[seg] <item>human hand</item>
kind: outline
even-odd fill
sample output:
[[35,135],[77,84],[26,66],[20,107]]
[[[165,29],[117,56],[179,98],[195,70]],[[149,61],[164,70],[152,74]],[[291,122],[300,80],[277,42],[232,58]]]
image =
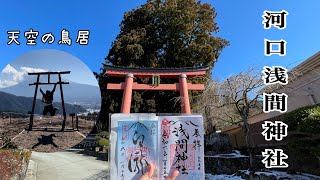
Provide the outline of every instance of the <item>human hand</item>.
[[[147,170],[144,175],[139,178],[139,180],[151,180],[154,170],[154,165],[151,163],[150,163],[147,168]],[[179,175],[179,171],[178,170],[174,170],[169,177],[168,177],[164,180],[175,180],[178,175]]]

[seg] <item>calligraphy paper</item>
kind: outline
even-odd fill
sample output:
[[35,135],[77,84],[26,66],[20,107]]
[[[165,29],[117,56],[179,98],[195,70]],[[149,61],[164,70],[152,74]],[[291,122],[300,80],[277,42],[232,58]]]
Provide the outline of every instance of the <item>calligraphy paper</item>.
[[[158,164],[158,128],[159,126],[155,114],[113,114],[111,117],[111,158],[110,156],[111,164],[111,179],[128,180],[136,180],[144,174],[149,163]],[[158,175],[156,172],[153,179],[158,179]]]
[[173,170],[178,169],[180,172],[176,180],[197,179],[204,179],[203,135],[204,137],[202,116],[198,115],[180,116],[157,116],[154,114],[113,114],[111,117],[111,152],[110,156],[111,170],[111,179],[127,180],[138,179],[146,172],[147,165],[152,162],[155,166],[155,171],[152,179],[165,179]]
[[195,179],[199,180],[204,179],[204,144],[203,121],[202,116],[196,115],[190,116],[159,116],[158,119],[161,123],[160,148],[160,175],[161,179],[165,179],[174,169],[178,169],[180,173],[176,180],[186,180],[190,179],[195,180]]

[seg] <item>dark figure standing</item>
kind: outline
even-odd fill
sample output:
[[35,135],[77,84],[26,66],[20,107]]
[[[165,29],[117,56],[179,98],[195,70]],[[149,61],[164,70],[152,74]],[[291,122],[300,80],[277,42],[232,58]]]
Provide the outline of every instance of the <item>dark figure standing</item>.
[[54,116],[55,115],[57,110],[59,109],[55,107],[54,108],[52,104],[53,102],[53,96],[56,88],[56,84],[55,83],[53,90],[51,91],[47,90],[46,93],[43,92],[41,88],[40,87],[40,92],[41,92],[43,97],[42,98],[42,102],[45,103],[44,109],[43,111],[43,115],[45,115],[49,112],[51,116]]

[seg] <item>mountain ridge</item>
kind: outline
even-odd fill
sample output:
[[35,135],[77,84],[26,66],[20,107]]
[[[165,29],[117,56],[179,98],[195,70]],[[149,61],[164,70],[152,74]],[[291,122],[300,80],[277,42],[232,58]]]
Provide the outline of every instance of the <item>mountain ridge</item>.
[[[1,91],[0,92],[0,112],[14,112],[26,114],[30,111],[31,111],[33,100],[33,98],[31,97],[18,96],[8,93]],[[65,107],[67,115],[68,114],[73,113],[77,113],[86,112],[86,109],[79,105],[74,105],[67,103],[65,103]],[[35,110],[35,114],[42,114],[44,106],[40,99],[36,99]],[[53,102],[53,106],[59,108],[59,110],[58,114],[62,114],[62,106],[60,102]]]
[[[70,83],[63,86],[63,90],[64,98],[65,102],[72,104],[79,104],[83,106],[90,105],[90,106],[85,108],[100,107],[101,103],[101,98],[100,87],[91,85],[77,83],[64,79],[61,81],[66,81]],[[18,84],[4,88],[0,88],[0,91],[8,93],[13,95],[27,97],[34,97],[35,86],[28,86],[35,82],[35,78],[31,76],[31,77],[27,76],[24,81],[23,81]],[[40,87],[44,91],[53,89],[53,85],[48,85],[46,86],[40,85],[38,89],[37,96],[38,100],[42,98],[40,91]],[[61,101],[59,84],[54,94],[54,100],[58,100]],[[48,81],[44,78],[40,78],[40,82],[45,82]],[[50,82],[56,82],[56,78],[52,78]]]

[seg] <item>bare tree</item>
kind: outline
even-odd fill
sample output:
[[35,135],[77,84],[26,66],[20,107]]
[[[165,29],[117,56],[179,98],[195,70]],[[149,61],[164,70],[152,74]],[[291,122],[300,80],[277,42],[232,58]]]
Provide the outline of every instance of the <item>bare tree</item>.
[[232,76],[222,82],[209,81],[206,89],[201,96],[198,97],[197,101],[195,111],[203,113],[205,120],[207,124],[213,124],[218,125],[222,127],[226,125],[239,124],[243,125],[243,127],[245,134],[245,138],[247,147],[250,157],[250,164],[253,168],[253,152],[251,146],[251,134],[248,121],[249,116],[257,112],[259,108],[258,107],[262,95],[259,91],[264,84],[261,76],[261,72],[254,69],[249,70]]

